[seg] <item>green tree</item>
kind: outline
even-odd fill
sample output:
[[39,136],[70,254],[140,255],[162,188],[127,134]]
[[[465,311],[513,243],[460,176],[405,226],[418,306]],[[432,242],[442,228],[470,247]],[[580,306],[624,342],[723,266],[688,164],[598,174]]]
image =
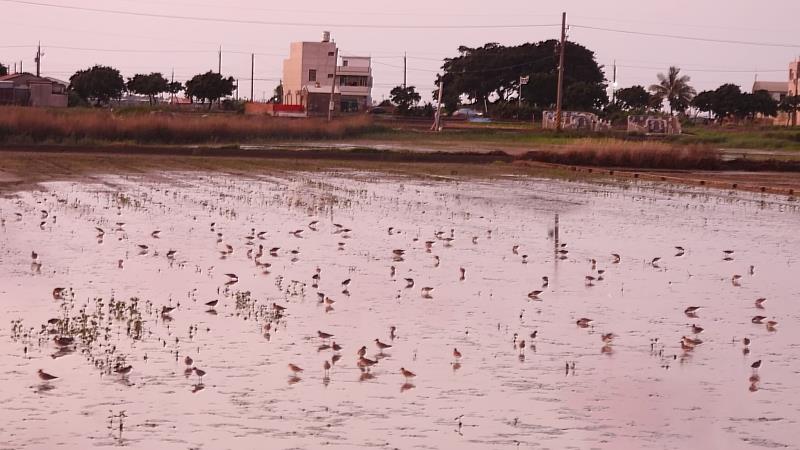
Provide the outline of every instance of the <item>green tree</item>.
[[121,97],[125,87],[125,83],[118,69],[106,66],[96,65],[88,69],[79,71],[70,77],[70,83],[69,90],[74,93],[81,99],[86,102],[94,102],[95,106],[106,104],[112,99],[117,99]]
[[157,73],[143,74],[137,74],[130,78],[126,84],[128,91],[142,95],[147,95],[150,105],[153,105],[155,101],[155,97],[160,94],[169,91],[169,82],[161,73],[155,72]]
[[[521,95],[526,104],[549,108],[555,103],[558,60],[557,55],[557,41],[550,40],[507,47],[496,43],[488,43],[481,47],[473,48],[461,46],[457,57],[446,59],[442,67],[444,74],[440,76],[444,84],[443,101],[447,109],[452,111],[458,107],[463,97],[473,103],[482,104],[491,100],[501,104]],[[605,89],[604,74],[597,63],[593,52],[578,44],[567,41],[565,52],[565,69],[564,86],[565,90],[575,83],[582,82],[601,86]],[[530,76],[528,84],[520,86],[520,77]],[[438,95],[438,91],[434,91],[434,99]]]
[[691,106],[702,112],[713,113],[716,105],[716,92],[707,90],[699,93],[693,98],[691,102]]
[[779,110],[787,114],[787,126],[788,126],[795,121],[794,117],[796,117],[797,113],[800,109],[800,95],[796,95],[794,96],[786,96],[779,104]]
[[283,102],[284,96],[284,91],[282,83],[281,83],[274,88],[272,99],[271,97],[270,101],[271,103],[280,104],[284,103]]
[[8,70],[7,66],[6,66],[1,63],[0,64],[0,76],[4,76],[8,74]]
[[749,98],[752,114],[760,114],[766,117],[776,117],[778,113],[778,108],[779,102],[772,97],[768,91],[763,90],[759,90],[752,93]]
[[695,89],[689,85],[691,78],[685,75],[680,75],[680,69],[671,65],[666,76],[662,72],[657,75],[659,82],[650,86],[649,90],[652,92],[654,97],[662,103],[668,101],[671,116],[676,111],[682,114],[688,107],[692,99],[696,94]]
[[630,87],[617,90],[615,94],[616,101],[623,110],[643,110],[648,108],[651,103],[651,96],[643,86],[639,85],[635,85]]
[[202,102],[209,101],[209,111],[215,101],[232,94],[235,88],[235,80],[231,77],[223,78],[221,74],[210,71],[203,74],[196,75],[191,79],[186,82],[185,91],[190,98],[196,98]]
[[184,86],[181,82],[175,81],[168,83],[166,91],[167,92],[173,95],[177,94],[183,90],[184,90]]
[[579,82],[575,82],[566,88],[564,95],[564,106],[570,109],[587,111],[598,110],[608,103],[607,93],[604,85],[595,83]]
[[402,115],[408,114],[412,107],[416,105],[421,99],[420,94],[416,92],[415,86],[401,87],[403,86],[397,86],[390,91],[390,97],[392,102],[398,106],[397,111]]

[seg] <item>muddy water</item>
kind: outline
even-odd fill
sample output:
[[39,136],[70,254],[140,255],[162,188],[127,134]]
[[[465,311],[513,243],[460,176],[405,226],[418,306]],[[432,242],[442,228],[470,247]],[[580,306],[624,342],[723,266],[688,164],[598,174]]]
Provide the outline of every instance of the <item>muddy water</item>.
[[[137,448],[593,448],[606,449],[717,448],[797,448],[800,411],[798,345],[800,242],[796,239],[800,214],[796,204],[784,198],[642,185],[618,186],[511,177],[491,182],[438,178],[406,178],[370,173],[231,175],[176,172],[135,176],[106,175],[82,182],[58,182],[0,199],[0,305],[0,449],[133,447]],[[367,373],[357,366],[359,347],[376,363]],[[329,332],[342,351],[333,352],[316,332]],[[771,330],[750,320],[758,314],[779,323]],[[73,336],[75,343],[60,349],[52,339]],[[690,349],[682,349],[682,336],[704,341]],[[44,382],[36,376],[39,368],[60,378]],[[322,363],[339,354],[326,377]],[[695,318],[683,313],[687,306],[701,306]],[[559,242],[554,237],[554,214],[559,214]],[[393,346],[380,353],[374,339]],[[585,329],[575,323],[581,318],[593,319]],[[606,332],[616,336],[606,345],[601,338]],[[401,366],[417,375],[406,381]],[[289,363],[305,370],[294,377]],[[125,376],[114,369],[133,366]],[[55,299],[53,288],[68,288]],[[205,370],[202,380],[190,367]],[[424,299],[422,287],[435,288]],[[746,354],[743,337],[752,339]],[[690,324],[705,328],[696,335]],[[763,310],[753,305],[763,296]],[[220,300],[213,310],[204,303]]]

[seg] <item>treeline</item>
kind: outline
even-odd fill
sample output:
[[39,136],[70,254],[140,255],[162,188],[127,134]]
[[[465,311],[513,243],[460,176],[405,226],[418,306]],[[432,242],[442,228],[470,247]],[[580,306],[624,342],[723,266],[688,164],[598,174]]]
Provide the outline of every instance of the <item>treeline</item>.
[[[603,67],[597,63],[594,52],[577,43],[567,42],[565,48],[565,59],[563,105],[564,109],[594,112],[613,122],[622,122],[630,114],[663,113],[665,107],[673,114],[686,116],[688,111],[711,113],[717,119],[752,120],[758,116],[775,117],[780,111],[791,112],[800,109],[800,96],[790,96],[778,102],[766,91],[745,94],[737,85],[726,84],[715,90],[698,93],[690,84],[691,78],[681,73],[680,68],[671,67],[664,73],[657,74],[656,82],[648,87],[637,85],[614,90],[609,98],[609,86],[603,72]],[[442,66],[443,74],[436,77],[437,87],[443,83],[442,102],[446,111],[452,112],[462,107],[471,107],[488,113],[491,117],[505,119],[524,119],[539,118],[543,110],[554,109],[556,104],[560,45],[556,39],[513,46],[505,46],[495,43],[490,43],[474,48],[463,46],[458,49],[458,56],[446,59]],[[390,99],[400,114],[416,115],[432,110],[429,104],[417,106],[421,97],[413,86],[399,86],[392,90]],[[432,92],[434,99],[438,98],[438,89]]]
[[174,95],[183,91],[190,101],[208,102],[209,108],[215,101],[232,95],[236,87],[233,77],[224,77],[220,74],[212,71],[196,75],[184,83],[168,81],[161,73],[137,74],[125,80],[117,69],[100,65],[96,65],[88,69],[79,71],[70,77],[69,93],[71,106],[88,105],[100,106],[108,104],[112,100],[118,100],[126,93],[136,94],[148,97],[150,105],[155,103],[157,97],[162,94],[169,94]]

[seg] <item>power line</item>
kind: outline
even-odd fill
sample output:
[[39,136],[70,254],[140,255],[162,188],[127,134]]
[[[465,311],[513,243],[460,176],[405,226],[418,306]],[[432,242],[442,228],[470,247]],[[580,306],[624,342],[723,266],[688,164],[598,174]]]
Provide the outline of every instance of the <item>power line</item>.
[[[700,37],[669,34],[636,31],[599,27],[594,26],[570,24],[570,27],[574,28],[616,33],[642,36],[668,38],[673,39],[727,44],[746,45],[769,47],[789,48],[794,49],[800,48],[800,44],[792,44],[750,41],[706,38]],[[0,0],[1,1],[11,1],[9,0]]]
[[553,27],[558,25],[552,24],[523,24],[489,25],[406,25],[384,24],[345,24],[302,22],[265,21],[250,19],[231,19],[210,17],[152,13],[74,6],[22,0],[0,0],[2,2],[42,7],[130,16],[207,22],[277,26],[310,27],[332,27],[374,29],[515,29],[520,29],[542,27]]

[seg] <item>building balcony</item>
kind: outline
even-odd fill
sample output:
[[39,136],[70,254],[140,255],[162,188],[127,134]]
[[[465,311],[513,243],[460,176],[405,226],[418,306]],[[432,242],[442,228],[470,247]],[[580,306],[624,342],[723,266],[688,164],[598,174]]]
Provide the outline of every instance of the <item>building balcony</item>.
[[371,93],[371,87],[367,86],[347,86],[343,85],[338,87],[342,95],[365,96],[369,96]]

